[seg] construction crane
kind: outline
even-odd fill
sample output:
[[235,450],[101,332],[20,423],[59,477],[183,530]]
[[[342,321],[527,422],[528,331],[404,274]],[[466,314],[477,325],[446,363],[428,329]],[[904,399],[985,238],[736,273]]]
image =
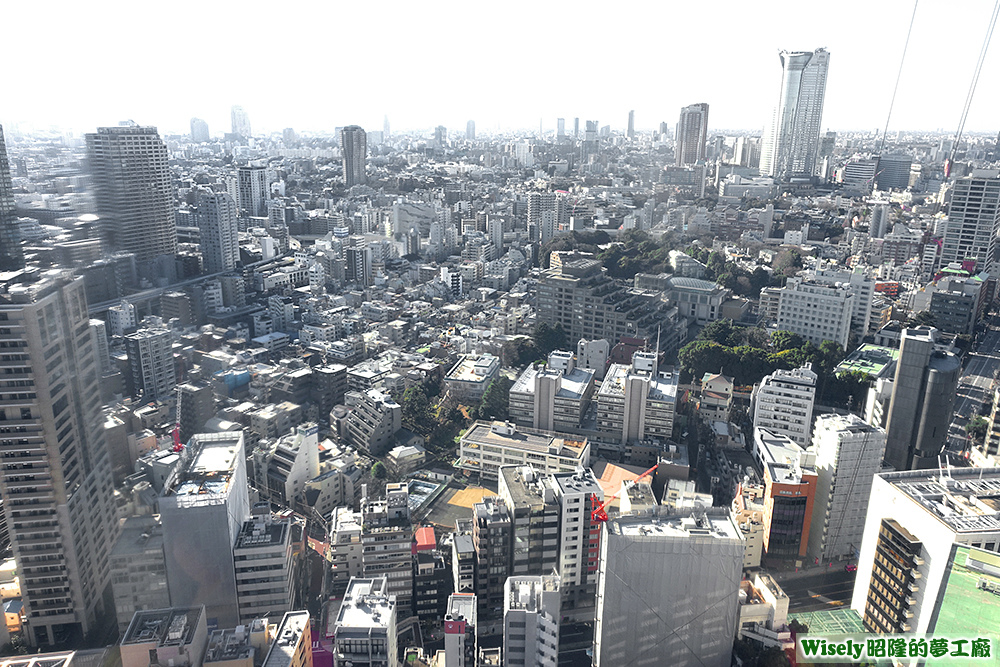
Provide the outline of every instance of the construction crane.
[[[596,494],[592,495],[591,500],[594,507],[591,515],[592,521],[598,521],[605,522],[609,520],[606,510],[607,506],[614,500],[620,496],[621,492],[619,492],[602,501]],[[658,463],[631,481],[635,483],[650,475],[658,469]]]
[[174,428],[172,432],[173,438],[173,447],[171,451],[177,453],[181,452],[184,447],[181,441],[180,436],[180,427],[178,422]]

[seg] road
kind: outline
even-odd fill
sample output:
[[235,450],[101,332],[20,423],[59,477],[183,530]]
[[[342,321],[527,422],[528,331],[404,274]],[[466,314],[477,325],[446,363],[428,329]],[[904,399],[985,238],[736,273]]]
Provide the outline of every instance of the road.
[[843,565],[835,564],[828,568],[816,568],[804,574],[798,573],[794,576],[790,573],[784,576],[780,573],[773,575],[789,598],[789,612],[811,612],[832,609],[850,605],[856,573],[845,571]]
[[985,402],[990,400],[990,388],[1000,368],[1000,328],[992,324],[983,336],[977,352],[970,354],[965,369],[965,373],[961,379],[958,387],[952,422],[949,427],[947,449],[953,452],[963,452],[967,447],[968,439],[964,430],[969,421],[979,414],[980,406]]

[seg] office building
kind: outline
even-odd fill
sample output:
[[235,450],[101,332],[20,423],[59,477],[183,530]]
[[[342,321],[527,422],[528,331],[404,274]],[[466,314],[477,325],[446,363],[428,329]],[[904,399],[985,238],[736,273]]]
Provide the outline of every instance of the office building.
[[408,501],[408,489],[406,483],[390,483],[386,485],[385,499],[368,498],[366,489],[361,500],[362,528],[362,573],[365,578],[386,577],[388,594],[394,596],[399,616],[405,619],[411,615],[412,586],[413,576],[412,559],[413,529],[410,520]]
[[476,667],[478,650],[477,633],[477,599],[475,595],[464,593],[457,593],[449,596],[443,621],[444,639],[443,662],[438,659],[438,667]]
[[897,470],[921,469],[938,467],[938,458],[946,442],[962,365],[956,355],[935,349],[939,334],[938,330],[931,327],[910,327],[902,331],[886,425],[885,463]]
[[108,328],[112,337],[121,337],[134,330],[138,322],[136,309],[133,304],[124,301],[120,304],[109,307],[107,313],[107,322]]
[[547,364],[542,367],[528,365],[512,386],[509,393],[509,418],[518,426],[558,432],[572,432],[579,429],[589,407],[594,390],[594,371],[576,367],[573,352],[557,351],[550,353]]
[[167,148],[154,127],[125,125],[116,127],[104,127],[86,135],[87,156],[103,238],[108,249],[134,253],[138,262],[145,262],[159,256],[177,254],[177,242],[174,204],[174,191]]
[[826,340],[831,340],[846,349],[848,345],[854,309],[855,297],[853,288],[844,284],[825,284],[796,277],[788,279],[785,287],[781,288],[779,296],[777,322],[777,329],[796,333],[817,346]]
[[366,159],[367,143],[365,131],[359,126],[352,125],[342,128],[341,133],[341,147],[343,158],[343,171],[345,186],[349,188],[355,185],[367,183],[366,168]]
[[150,401],[164,398],[174,392],[176,384],[176,372],[173,359],[171,333],[165,329],[144,329],[125,335],[125,344],[132,376],[134,395],[144,401]]
[[481,619],[498,618],[502,614],[503,604],[503,588],[511,567],[512,519],[504,501],[494,497],[486,497],[482,502],[474,504],[472,510],[472,538],[475,555],[475,593],[479,610],[478,614]]
[[871,324],[872,303],[875,296],[875,285],[877,281],[866,273],[862,267],[851,270],[821,263],[814,269],[802,271],[799,275],[806,281],[835,287],[839,284],[849,286],[854,296],[853,305],[851,313],[851,331],[858,340],[868,335]]
[[692,165],[705,160],[709,106],[705,103],[699,103],[682,108],[676,129],[675,161],[677,166]]
[[351,578],[362,576],[362,528],[363,520],[362,513],[353,511],[350,507],[337,507],[332,514],[330,526],[329,554],[330,566],[330,589],[334,594],[344,592]]
[[232,133],[243,140],[247,140],[252,137],[251,126],[248,113],[240,106],[233,106],[231,109],[231,127]]
[[110,582],[110,553],[119,532],[113,502],[112,473],[104,438],[96,344],[89,323],[83,280],[58,272],[44,272],[36,282],[0,283],[0,345],[3,349],[0,359],[8,383],[20,382],[31,386],[0,395],[0,451],[7,460],[17,460],[0,471],[0,494],[20,581],[26,641],[30,646],[42,646],[69,639],[78,641],[99,626],[98,617],[113,612],[102,603]]
[[293,555],[292,526],[290,518],[276,520],[271,516],[269,504],[265,502],[255,506],[252,518],[245,522],[237,538],[234,548],[234,560],[240,624],[248,624],[258,618],[276,616],[292,610],[295,579]]
[[513,534],[511,576],[549,574],[559,568],[559,543],[561,506],[548,477],[540,474],[530,465],[520,466],[504,466],[499,469],[498,494],[512,516]]
[[346,262],[344,281],[361,286],[371,286],[373,278],[373,253],[372,248],[368,247],[363,237],[350,237],[350,245],[343,250]]
[[9,163],[2,126],[0,126],[0,272],[16,270],[24,267],[24,260],[19,226],[15,212],[15,205]]
[[215,414],[215,397],[211,385],[205,382],[179,384],[176,389],[177,395],[176,422],[179,426],[181,442],[185,442],[198,432],[202,432],[206,424]]
[[823,48],[812,52],[794,52],[782,51],[779,56],[782,64],[782,78],[778,103],[771,123],[765,130],[760,165],[760,173],[784,181],[792,177],[811,177],[816,173],[820,134],[830,54]]
[[569,437],[551,432],[520,428],[509,422],[493,422],[477,421],[471,425],[461,437],[458,468],[477,473],[485,480],[498,480],[500,466],[509,465],[523,465],[530,464],[543,473],[569,472],[590,464],[590,444],[584,436]]
[[395,598],[388,591],[388,585],[385,577],[372,578],[351,578],[334,623],[333,641],[334,645],[334,667],[399,667],[396,636],[397,611]]
[[209,635],[203,663],[203,667],[254,667],[263,663],[269,643],[272,639],[268,629],[267,619],[254,619],[250,624],[237,626],[232,628],[214,630]]
[[199,118],[191,118],[190,123],[190,135],[193,143],[205,143],[210,140],[209,127],[206,121]]
[[172,604],[185,606],[204,605],[210,624],[219,627],[231,627],[240,623],[233,548],[250,512],[243,433],[236,431],[194,435],[182,451],[175,472],[169,477],[159,500],[166,556],[168,587]]
[[439,622],[447,611],[447,594],[454,590],[451,563],[452,551],[438,548],[438,544],[433,527],[417,528],[415,539],[414,569],[413,580],[413,614],[423,621]]
[[589,608],[593,606],[596,589],[601,529],[601,522],[592,518],[597,503],[602,502],[605,494],[590,468],[581,468],[572,473],[560,473],[551,475],[550,482],[560,506],[559,563],[558,571],[563,609]]
[[766,558],[770,563],[797,562],[806,557],[814,512],[818,478],[815,466],[816,455],[812,449],[806,450],[787,437],[757,427],[754,431],[754,456],[763,472],[764,484],[762,499],[763,506],[764,548]]
[[668,661],[670,665],[681,667],[729,667],[732,657],[732,644],[738,627],[740,586],[744,545],[739,528],[724,509],[718,508],[691,516],[665,514],[615,518],[603,524],[593,658],[595,667],[640,666],[658,667]]
[[565,118],[557,118],[557,140],[565,137]]
[[506,580],[504,592],[504,607],[503,658],[505,667],[557,667],[559,661],[560,583],[558,576],[511,576]]
[[491,383],[498,375],[500,368],[500,359],[494,355],[486,353],[481,355],[473,354],[462,355],[452,368],[447,372],[444,378],[444,384],[450,395],[461,401],[476,402],[482,398]]
[[201,667],[208,641],[206,609],[201,605],[190,607],[173,607],[136,612],[119,645],[122,667],[147,667],[151,665],[173,665],[177,667]]
[[277,628],[273,641],[263,662],[263,667],[313,667],[312,649],[313,645],[311,633],[310,616],[309,611],[292,611],[286,613]]
[[875,179],[878,190],[904,190],[909,187],[912,158],[904,154],[888,154],[878,157],[878,173]]
[[611,364],[597,393],[597,430],[606,441],[627,444],[653,440],[665,442],[672,436],[679,374],[672,371],[659,371],[656,352],[639,352],[633,354],[631,365]]
[[136,612],[169,607],[170,601],[167,583],[162,525],[156,515],[128,517],[123,524],[120,535],[110,555],[111,579],[119,631],[125,633]]
[[885,430],[868,425],[854,414],[843,415],[827,414],[817,418],[812,440],[816,458],[817,486],[813,520],[809,538],[809,555],[824,561],[856,557],[860,549],[873,478],[880,472],[885,445]]
[[268,217],[267,202],[269,198],[267,168],[263,166],[248,165],[238,167],[235,179],[231,180],[229,192],[237,207],[240,215],[246,217]]
[[628,122],[627,126],[626,135],[629,140],[634,139],[635,135],[635,114],[634,110],[630,110],[628,116]]
[[[977,580],[995,581],[997,552],[1000,541],[1000,513],[996,510],[1000,499],[1000,470],[993,468],[959,468],[946,471],[904,471],[879,474],[873,481],[858,563],[851,606],[863,619],[865,631],[877,633],[929,633],[940,629],[941,622],[950,621],[954,631],[974,633],[985,622],[990,632],[995,632],[997,615],[990,590],[980,590]],[[956,594],[966,602],[966,612],[957,618],[944,612]],[[972,563],[958,558],[960,554],[969,558],[976,556],[981,562],[978,573]],[[952,587],[955,578],[964,578],[957,592]],[[956,619],[961,627],[953,627]]]
[[476,138],[476,125],[474,120],[468,120],[466,127],[466,141],[474,141]]
[[239,209],[233,197],[227,193],[214,193],[202,197],[197,208],[195,219],[200,232],[199,241],[205,273],[212,274],[233,270],[240,260],[238,230]]
[[753,428],[765,428],[773,432],[788,436],[802,447],[809,447],[812,431],[812,416],[818,377],[811,367],[811,362],[802,367],[788,371],[779,369],[764,377],[760,383],[754,387],[752,399]]
[[955,180],[951,197],[941,250],[940,265],[945,266],[950,263],[971,259],[976,260],[977,269],[993,274],[996,254],[996,240],[1000,225],[1000,170],[976,170],[969,176]]

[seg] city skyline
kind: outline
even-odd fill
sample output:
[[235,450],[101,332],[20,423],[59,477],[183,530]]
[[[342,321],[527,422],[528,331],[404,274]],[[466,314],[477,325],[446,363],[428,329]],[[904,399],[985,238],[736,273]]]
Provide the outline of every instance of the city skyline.
[[[130,10],[172,38],[156,51],[148,48],[148,34],[139,32],[92,44],[77,54],[58,46],[42,53],[33,48],[34,30],[12,31],[12,51],[34,54],[24,74],[58,72],[70,61],[80,76],[62,77],[58,86],[30,83],[5,105],[0,121],[32,130],[52,126],[79,132],[130,118],[168,134],[187,132],[192,117],[204,118],[215,136],[229,129],[231,106],[244,107],[259,135],[291,127],[304,132],[327,132],[354,123],[372,131],[387,114],[397,131],[442,125],[457,130],[472,118],[483,132],[537,127],[540,117],[546,132],[555,132],[556,117],[594,119],[624,132],[629,110],[635,109],[637,131],[649,131],[665,120],[671,124],[689,100],[703,100],[712,106],[712,128],[763,130],[777,99],[781,50],[827,49],[833,56],[822,130],[882,130],[913,6],[909,1],[873,5],[847,1],[821,20],[790,2],[769,2],[764,6],[721,3],[723,23],[754,39],[731,39],[741,47],[701,49],[696,38],[635,40],[635,25],[697,25],[703,16],[693,9],[632,4],[606,16],[595,11],[530,6],[531,22],[521,20],[530,7],[513,6],[501,16],[469,16],[455,3],[443,2],[436,13],[384,2],[391,18],[379,29],[378,42],[401,48],[372,48],[367,32],[338,32],[339,51],[364,53],[367,65],[340,71],[337,91],[358,91],[348,96],[311,87],[291,109],[264,95],[250,95],[238,78],[189,76],[177,67],[176,52],[197,53],[201,62],[223,62],[232,55],[226,42],[207,43],[186,15],[164,14],[164,6]],[[992,5],[984,0],[960,7],[919,6],[889,131],[955,131]],[[310,59],[322,64],[326,40],[310,40],[308,29],[296,39],[296,68],[289,68],[283,58],[264,58],[261,78],[293,85],[299,71],[308,77]],[[98,15],[68,5],[45,20],[47,44],[73,44]],[[498,44],[502,35],[517,34],[533,49],[486,49],[475,58],[462,58],[451,40],[412,40],[435,30],[457,35],[475,31],[478,44]],[[434,104],[439,86],[427,83],[427,74],[444,85],[450,79],[507,80],[496,95],[468,96],[446,106]],[[551,39],[553,32],[584,36],[599,22],[603,30],[601,50],[624,58],[576,58],[563,40]],[[383,14],[371,5],[330,9],[319,4],[306,7],[312,26],[361,20]],[[988,86],[979,86],[966,127],[967,132],[993,131],[989,112],[1000,94]],[[253,31],[253,16],[204,7],[199,22],[226,25],[237,35]],[[111,62],[127,88],[106,87],[95,100],[87,73],[107,68]],[[995,50],[987,54],[982,73],[983,81],[996,80],[1000,62]],[[11,25],[36,22],[38,14],[23,6],[10,9]],[[878,39],[859,40],[859,27],[879,26]],[[68,98],[88,101],[69,118],[64,102]],[[671,63],[687,62],[696,53],[696,67],[672,68]],[[131,51],[141,55],[121,62],[117,54]],[[616,91],[605,96],[593,95],[593,87]],[[709,43],[712,32],[694,30]]]

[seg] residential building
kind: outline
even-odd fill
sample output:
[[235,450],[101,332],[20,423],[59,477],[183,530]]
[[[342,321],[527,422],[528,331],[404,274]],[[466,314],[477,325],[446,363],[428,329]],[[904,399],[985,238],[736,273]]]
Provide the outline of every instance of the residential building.
[[107,324],[112,337],[121,337],[135,329],[138,322],[135,305],[124,301],[122,303],[109,307],[107,314]]
[[938,467],[938,458],[946,442],[962,365],[956,355],[934,349],[940,333],[934,327],[910,327],[902,331],[886,425],[885,463],[897,470],[921,469]]
[[511,564],[512,526],[511,515],[502,499],[487,497],[472,507],[472,537],[476,560],[475,593],[479,609],[479,617],[483,619],[501,617],[503,606],[503,591],[504,583],[510,574]]
[[333,512],[330,525],[329,556],[331,570],[329,583],[331,592],[335,594],[343,592],[352,578],[361,576],[363,563],[362,527],[363,517],[361,513],[353,511],[350,507],[338,507]]
[[969,259],[976,260],[977,269],[993,274],[996,251],[996,238],[1000,228],[1000,171],[975,169],[969,176],[957,179],[952,190],[941,250],[940,266]]
[[402,428],[401,419],[401,406],[388,395],[376,389],[370,389],[362,395],[361,400],[347,418],[347,442],[358,450],[378,456],[388,451],[396,433]]
[[293,557],[292,528],[291,518],[276,520],[271,516],[269,503],[260,503],[254,510],[251,519],[245,522],[237,538],[234,548],[234,558],[237,596],[239,607],[240,625],[248,624],[257,618],[275,616],[292,610],[294,598],[295,572]]
[[513,423],[477,421],[469,427],[460,439],[459,468],[478,473],[482,479],[498,480],[500,466],[530,464],[543,473],[570,472],[588,465],[590,460],[590,445],[586,437],[570,438],[554,433],[529,429],[518,429]]
[[144,401],[152,401],[165,398],[175,391],[176,383],[176,373],[172,351],[172,340],[170,332],[165,329],[144,329],[125,335],[125,344],[132,375],[134,395]]
[[179,428],[181,442],[185,442],[196,433],[203,431],[206,423],[215,415],[215,396],[210,384],[204,382],[177,384],[176,391],[177,396],[176,421]]
[[813,408],[818,377],[811,367],[811,363],[807,363],[802,367],[788,371],[779,369],[764,377],[760,383],[754,387],[752,399],[753,428],[765,428],[773,432],[786,435],[803,447],[809,447],[811,437]]
[[512,386],[509,393],[509,418],[518,426],[558,432],[572,432],[579,429],[589,406],[594,390],[594,371],[576,367],[574,353],[556,350],[550,353],[547,364],[542,367],[529,364]]
[[21,236],[16,214],[12,183],[2,126],[0,126],[0,272],[14,271],[24,267],[24,257],[21,242]]
[[199,245],[201,249],[204,273],[211,274],[234,270],[240,260],[238,230],[238,221],[240,209],[235,198],[227,193],[214,193],[209,195],[203,195],[199,202],[195,216],[195,220],[200,231],[199,238]]
[[614,518],[605,523],[601,537],[601,550],[593,658],[596,667],[663,665],[667,655],[671,665],[683,667],[729,667],[732,657],[732,644],[738,627],[740,586],[744,545],[739,528],[724,509],[711,509],[693,516],[668,514]]
[[110,553],[119,532],[113,503],[112,468],[105,443],[96,344],[89,324],[84,279],[57,272],[43,272],[36,281],[0,282],[0,361],[8,384],[22,383],[24,388],[0,395],[0,452],[7,460],[17,460],[0,470],[0,495],[20,580],[26,644],[42,647],[71,636],[80,638],[99,627],[99,617],[112,612],[103,605],[110,580]]
[[638,351],[633,354],[631,365],[611,364],[597,393],[597,429],[603,438],[611,442],[626,444],[652,440],[666,441],[672,436],[679,374],[675,372],[658,370],[658,353]]
[[765,558],[772,563],[798,561],[806,557],[814,511],[818,479],[815,467],[815,451],[802,449],[791,439],[758,427],[754,431],[754,454],[763,469],[764,487],[762,501],[764,508],[763,516]]
[[271,644],[262,667],[313,667],[311,625],[309,611],[290,611],[285,614],[275,633],[274,640]]
[[851,313],[851,331],[859,341],[868,334],[872,324],[871,317],[876,281],[860,267],[853,270],[840,269],[833,266],[821,265],[815,269],[800,272],[800,276],[806,281],[833,286],[840,284],[849,285],[854,297]]
[[425,526],[416,530],[416,551],[414,555],[413,588],[413,614],[423,621],[439,622],[447,611],[447,593],[453,591],[451,553],[438,548],[433,528]]
[[504,590],[504,607],[503,658],[505,667],[556,667],[559,662],[559,631],[561,598],[559,576],[511,576],[506,580]]
[[334,667],[399,667],[396,637],[397,611],[395,598],[388,592],[388,585],[385,577],[371,578],[356,578],[352,577],[334,622]]
[[677,166],[686,166],[705,161],[709,107],[708,103],[697,103],[682,108],[676,129],[675,162]]
[[125,634],[136,612],[170,607],[170,599],[167,585],[163,533],[159,516],[130,516],[123,522],[121,532],[110,556],[111,580],[119,631]]
[[240,106],[233,106],[231,109],[231,125],[232,133],[241,139],[245,141],[252,137],[251,126],[248,113]]
[[249,493],[242,431],[195,434],[182,451],[175,471],[168,479],[159,500],[165,547],[168,585],[172,605],[204,605],[208,619],[219,627],[232,627],[240,622],[238,606],[233,549],[244,523],[250,516]]
[[777,329],[796,333],[817,346],[826,340],[831,340],[846,350],[851,330],[852,316],[854,312],[855,297],[853,288],[843,283],[830,285],[809,281],[797,277],[788,279],[785,286],[780,291],[777,320]]
[[512,515],[513,533],[511,575],[544,575],[559,570],[559,543],[561,506],[552,485],[530,465],[520,466],[504,466],[499,469],[499,495]]
[[103,239],[109,249],[133,253],[137,261],[144,262],[160,256],[174,256],[178,250],[174,209],[174,191],[167,148],[154,127],[131,125],[98,128],[97,132],[85,135],[88,165],[92,179]]
[[[950,618],[959,620],[961,626],[948,629],[970,633],[996,627],[996,613],[983,613],[982,596],[970,603],[967,598],[974,594],[990,596],[987,591],[976,590],[977,581],[984,577],[995,582],[997,549],[1000,544],[1000,515],[997,510],[997,501],[1000,496],[1000,470],[993,468],[952,468],[947,471],[918,470],[883,473],[874,478],[861,547],[851,606],[863,619],[865,631],[876,633],[932,633]],[[955,596],[965,599],[967,611],[956,617],[944,611],[943,607]],[[965,555],[994,563],[986,568],[965,561]],[[953,582],[957,568],[968,569],[963,581]],[[952,590],[956,582],[960,590]]]
[[474,592],[476,585],[476,559],[475,546],[473,540],[472,518],[456,519],[456,529],[452,536],[452,563],[453,587],[455,592]]
[[733,399],[733,395],[735,386],[733,378],[720,374],[706,373],[701,380],[701,390],[698,405],[698,413],[701,418],[709,423],[716,421],[728,422]]
[[193,143],[207,143],[210,139],[209,127],[206,121],[193,117],[190,121],[190,135]]
[[367,183],[366,168],[367,138],[366,132],[360,126],[351,125],[341,129],[341,149],[343,157],[343,170],[345,186],[349,188],[355,185]]
[[395,597],[397,613],[403,618],[408,618],[411,614],[413,570],[412,562],[413,529],[410,520],[408,500],[408,489],[406,483],[390,483],[386,485],[385,499],[368,498],[366,489],[361,502],[362,526],[362,573],[365,578],[382,577],[386,578],[388,594]]
[[476,667],[478,650],[477,631],[477,596],[466,593],[455,593],[448,597],[446,611],[444,618],[444,641],[443,662],[438,660],[438,667]]
[[604,492],[590,468],[582,468],[572,473],[560,473],[551,475],[551,484],[560,506],[559,559],[558,571],[563,609],[588,608],[593,605],[596,592],[601,522],[592,518],[597,503],[603,502]]
[[794,52],[782,51],[779,55],[782,66],[782,78],[778,104],[771,123],[765,128],[760,163],[760,173],[783,181],[795,176],[811,177],[816,173],[820,134],[830,54],[822,48],[812,52]]
[[297,507],[305,505],[304,493],[308,481],[320,475],[319,432],[318,424],[311,422],[306,422],[297,426],[292,432],[275,441],[266,440],[261,442],[252,454],[255,486],[261,496],[284,507]]
[[500,359],[492,354],[468,354],[461,356],[459,360],[448,372],[444,378],[444,384],[450,394],[461,402],[470,401],[474,402],[481,399],[489,385],[497,376],[500,368]]
[[827,414],[817,418],[812,441],[816,456],[817,487],[812,526],[809,537],[809,555],[824,561],[856,558],[860,549],[873,478],[880,472],[885,446],[885,430],[868,425],[854,414],[843,415]]
[[176,607],[136,612],[119,645],[122,667],[147,667],[151,665],[167,665],[172,664],[176,667],[200,667],[208,642],[206,609],[201,605],[193,607]]
[[577,352],[576,363],[577,367],[593,371],[595,380],[603,380],[605,376],[610,348],[609,342],[603,339],[591,340],[580,339],[577,344]]

